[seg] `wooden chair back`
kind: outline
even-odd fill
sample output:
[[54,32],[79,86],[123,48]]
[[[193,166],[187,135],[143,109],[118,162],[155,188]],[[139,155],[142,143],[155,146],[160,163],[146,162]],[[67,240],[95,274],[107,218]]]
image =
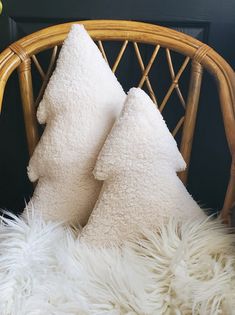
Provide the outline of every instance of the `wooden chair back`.
[[[38,126],[35,113],[53,70],[58,52],[58,48],[64,41],[73,23],[79,23],[83,24],[91,36],[97,43],[104,57],[108,61],[102,41],[122,41],[122,45],[115,61],[111,67],[113,72],[116,72],[128,45],[133,45],[134,50],[141,73],[137,86],[141,87],[145,86],[151,98],[162,112],[172,94],[175,90],[183,107],[184,113],[172,131],[174,137],[181,128],[182,134],[180,149],[185,161],[189,166],[195,127],[202,77],[204,68],[216,79],[226,136],[232,159],[230,179],[228,185],[223,208],[221,214],[225,222],[230,222],[230,210],[235,200],[235,101],[235,80],[233,71],[223,58],[207,45],[187,35],[167,28],[145,23],[125,21],[105,20],[95,20],[93,21],[81,21],[53,26],[39,31],[21,39],[11,45],[0,54],[0,110],[7,80],[16,68],[18,73],[29,154],[31,155],[39,139]],[[165,51],[171,78],[171,83],[163,100],[158,103],[149,74],[161,47]],[[179,80],[188,64],[191,64],[188,94],[186,101],[182,95],[179,84]],[[41,89],[37,96],[33,96],[32,63],[36,66],[42,80]],[[52,49],[48,70],[44,72],[37,57],[39,53],[48,49]],[[141,43],[155,46],[147,64],[144,64],[140,48]],[[184,55],[184,60],[179,69],[175,72],[171,51]],[[187,170],[179,174],[182,181],[186,183],[188,174]]]

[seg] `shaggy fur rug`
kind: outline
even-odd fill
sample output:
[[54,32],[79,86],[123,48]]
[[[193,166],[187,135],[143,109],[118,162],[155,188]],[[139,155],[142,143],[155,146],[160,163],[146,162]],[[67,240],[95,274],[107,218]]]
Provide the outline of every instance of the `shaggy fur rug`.
[[161,227],[159,234],[143,232],[143,239],[127,243],[121,248],[111,248],[95,249],[80,243],[77,237],[78,231],[66,228],[62,224],[46,223],[37,217],[32,217],[27,222],[11,215],[11,219],[2,219],[0,230],[0,315],[7,315],[132,315],[136,314],[143,315],[180,315],[197,314],[204,315],[235,314],[235,283],[234,236],[226,232],[225,228],[217,221],[208,220],[182,223],[172,219],[165,225]]

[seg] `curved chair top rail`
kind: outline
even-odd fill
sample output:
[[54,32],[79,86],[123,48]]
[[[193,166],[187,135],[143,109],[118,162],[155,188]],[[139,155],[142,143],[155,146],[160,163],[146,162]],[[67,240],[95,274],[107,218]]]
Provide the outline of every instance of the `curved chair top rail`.
[[[190,158],[193,134],[196,118],[197,107],[200,93],[200,87],[203,67],[210,72],[216,80],[218,89],[225,130],[226,136],[232,159],[231,175],[225,199],[223,210],[224,217],[227,219],[229,209],[235,200],[235,76],[233,70],[225,60],[209,46],[192,37],[165,27],[139,22],[119,20],[91,20],[89,21],[77,21],[53,26],[40,30],[21,39],[12,44],[0,54],[0,111],[1,109],[6,82],[13,71],[18,67],[20,79],[22,103],[25,110],[25,114],[26,131],[30,154],[35,146],[38,138],[36,128],[35,112],[32,108],[33,101],[32,86],[32,82],[30,68],[30,58],[42,51],[62,44],[67,36],[72,24],[83,24],[93,39],[99,41],[105,40],[114,41],[124,41],[128,42],[149,44],[166,48],[186,56],[192,60],[192,67],[189,92],[183,130],[181,148],[181,152],[188,164]],[[142,84],[147,79],[147,75],[144,70],[142,80]],[[181,178],[185,183],[187,175],[182,175]],[[177,80],[172,80],[175,85],[177,85]]]

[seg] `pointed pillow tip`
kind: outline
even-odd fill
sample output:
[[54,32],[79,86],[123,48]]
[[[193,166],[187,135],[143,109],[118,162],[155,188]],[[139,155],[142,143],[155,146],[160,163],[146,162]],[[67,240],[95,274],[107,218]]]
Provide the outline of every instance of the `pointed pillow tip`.
[[[132,88],[128,91],[127,96],[126,103],[128,103],[128,101],[132,100],[133,105],[135,105],[139,106],[140,103],[141,105],[143,101],[145,103],[147,102],[152,103],[152,101],[148,95],[140,88],[134,88],[136,87]],[[143,107],[143,105],[140,106]]]
[[149,98],[149,97],[141,88],[137,87],[138,88],[134,87],[130,89],[128,93],[128,97],[132,97],[144,99],[148,100]]
[[79,23],[75,24],[72,24],[70,29],[70,33],[72,31],[76,31],[85,30],[85,28],[83,24],[77,24]]

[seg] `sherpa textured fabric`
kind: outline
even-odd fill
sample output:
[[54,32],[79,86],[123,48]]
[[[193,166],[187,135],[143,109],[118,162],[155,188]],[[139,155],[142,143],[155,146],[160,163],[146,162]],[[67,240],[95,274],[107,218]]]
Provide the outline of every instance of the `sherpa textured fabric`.
[[28,170],[29,179],[33,182],[38,181],[34,194],[28,206],[30,209],[33,201],[35,211],[42,214],[44,219],[64,221],[73,224],[85,224],[98,196],[102,184],[93,178],[92,172],[96,159],[105,139],[122,107],[126,96],[121,86],[103,58],[99,50],[82,25],[73,25],[68,37],[65,41],[59,56],[56,68],[51,78],[39,107],[37,114],[38,119],[41,124],[46,124],[45,130],[29,163]]
[[141,226],[154,231],[165,218],[173,217],[187,219],[205,215],[198,205],[189,194],[175,172],[185,169],[185,163],[178,149],[175,141],[168,129],[159,111],[146,93],[140,89],[132,88],[128,95],[122,112],[107,139],[99,155],[94,171],[95,177],[99,180],[105,180],[99,198],[86,226],[83,230],[81,237],[88,243],[105,244],[118,244],[138,233]]
[[38,217],[32,216],[27,223],[18,218],[3,220],[0,226],[0,315],[7,315],[222,315],[235,315],[235,270],[234,235],[229,235],[226,230],[219,222],[210,220],[180,221],[175,218],[170,218],[167,224],[160,225],[159,234],[145,231],[144,240],[133,240],[119,248],[93,248],[81,243],[77,240],[77,234],[71,229],[57,223],[45,222]]

